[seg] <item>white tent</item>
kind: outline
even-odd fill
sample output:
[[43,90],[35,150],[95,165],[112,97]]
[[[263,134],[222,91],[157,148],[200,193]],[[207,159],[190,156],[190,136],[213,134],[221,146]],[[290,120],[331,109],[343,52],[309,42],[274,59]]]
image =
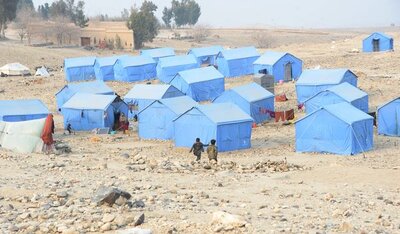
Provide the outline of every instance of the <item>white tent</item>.
[[35,76],[48,77],[50,76],[49,72],[47,71],[46,67],[42,66],[41,68],[38,68],[35,74]]
[[0,121],[0,147],[16,152],[23,153],[42,152],[43,146],[44,144],[41,138],[41,134],[43,130],[45,124],[46,118],[34,120],[19,122],[6,122]]
[[29,75],[30,73],[30,72],[29,68],[19,63],[12,63],[8,64],[4,65],[6,66],[0,67],[0,72],[6,75],[11,76],[18,76]]

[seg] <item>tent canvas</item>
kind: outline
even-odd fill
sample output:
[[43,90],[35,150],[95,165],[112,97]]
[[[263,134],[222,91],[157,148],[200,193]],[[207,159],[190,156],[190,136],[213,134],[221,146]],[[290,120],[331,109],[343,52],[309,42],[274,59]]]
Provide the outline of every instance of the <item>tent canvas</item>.
[[212,65],[216,65],[216,60],[217,56],[220,52],[224,50],[222,46],[209,46],[211,47],[194,48],[190,49],[188,53],[189,54],[191,54],[195,56],[197,60],[199,65],[206,64]]
[[96,63],[95,61],[94,69],[96,77],[97,80],[106,81],[111,81],[115,80],[114,73],[114,66],[118,59],[126,56],[128,55],[123,55],[121,56],[112,56],[108,57],[96,58]]
[[129,117],[132,117],[144,108],[153,102],[153,101],[173,97],[184,96],[184,94],[176,88],[170,85],[160,84],[151,85],[141,84],[137,84],[125,95],[124,100],[129,106]]
[[280,80],[287,81],[298,78],[302,72],[302,68],[303,62],[298,58],[289,53],[282,52],[268,51],[256,60],[253,65],[255,74],[260,73],[261,70],[266,74],[273,75],[276,83],[280,81]]
[[274,111],[274,95],[259,85],[255,83],[251,83],[249,84],[233,88],[224,92],[223,94],[216,98],[213,102],[216,103],[234,103],[239,107],[246,113],[252,117],[256,123],[261,123],[265,121],[270,119],[270,115],[271,111]]
[[307,70],[303,71],[296,83],[296,91],[298,103],[303,103],[308,99],[321,91],[325,90],[333,86],[346,82],[356,87],[357,87],[357,76],[351,71],[347,69],[319,69],[317,70]]
[[1,67],[0,68],[0,73],[2,73],[9,76],[21,76],[30,75],[30,71],[29,68],[19,63],[9,63],[11,64],[7,64]]
[[46,68],[47,67],[42,66],[41,68],[38,68],[35,74],[35,76],[46,77],[50,77],[50,75]]
[[173,48],[154,48],[156,49],[151,49],[141,50],[140,53],[142,55],[146,55],[151,57],[157,62],[158,62],[160,58],[175,56],[175,52]]
[[96,61],[96,57],[80,57],[78,58],[68,58],[64,60],[64,69],[65,75],[67,82],[81,81],[86,80],[91,80],[96,78],[94,67]]
[[373,52],[388,51],[392,51],[393,49],[393,38],[383,33],[377,32],[375,32],[363,40],[363,52]]
[[43,146],[43,142],[41,136],[45,124],[46,118],[42,118],[40,119],[30,120],[22,122],[8,122],[0,121],[0,147],[13,151],[13,152],[24,153],[42,152]]
[[62,106],[61,111],[64,118],[64,127],[66,128],[68,124],[71,124],[73,130],[78,131],[86,131],[98,128],[114,128],[115,124],[118,123],[120,114],[128,115],[128,106],[115,95],[103,95],[83,93],[77,93],[72,97]]
[[174,127],[173,120],[193,107],[198,105],[194,100],[187,96],[179,96],[181,97],[176,97],[158,100],[153,102],[148,106],[138,113],[139,126],[139,137],[143,139],[153,139],[168,140],[173,139],[174,135]]
[[197,62],[196,58],[192,55],[180,55],[182,56],[177,56],[160,58],[159,61],[157,65],[157,76],[159,80],[167,84],[170,83],[173,78],[180,72],[186,70],[197,68],[199,68],[199,64]]
[[194,100],[198,102],[200,101],[213,100],[225,91],[225,84],[223,75],[215,68],[212,66],[207,67],[198,68],[179,72],[169,83],[181,91],[186,95],[190,96]]
[[395,136],[399,137],[400,135],[400,98],[396,98],[387,103],[382,105],[378,107],[377,111],[378,123],[378,134],[383,135],[391,136]]
[[207,143],[216,138],[216,140],[219,151],[223,152],[251,148],[251,135],[253,119],[234,104],[226,103],[219,103],[217,104],[201,105],[197,107],[194,107],[174,120],[175,145],[179,147],[191,147],[196,138],[200,138],[202,142]]
[[157,76],[156,69],[156,61],[149,56],[142,55],[140,56],[127,56],[119,58],[116,62],[114,66],[114,76],[116,81],[130,82],[141,81],[146,80],[153,79]]
[[327,105],[343,102],[347,102],[359,109],[367,113],[368,111],[368,94],[354,86],[346,82],[333,86],[325,90],[320,92],[308,99],[304,103],[307,114],[315,111],[321,107]]
[[316,111],[295,122],[296,136],[296,152],[311,152],[330,153],[344,155],[352,155],[365,152],[373,148],[373,118],[369,115],[363,112],[346,102],[343,102],[322,107]]
[[217,57],[217,62],[218,70],[226,77],[236,77],[253,74],[254,72],[253,68],[253,64],[260,56],[255,47],[243,47],[239,48],[221,51]]
[[40,100],[34,99],[30,99],[28,100],[0,100],[0,121],[12,122],[16,122],[32,120],[46,118],[49,113],[48,108]]
[[99,94],[106,95],[114,95],[113,91],[107,84],[102,81],[99,81],[95,80],[97,81],[93,81],[74,83],[70,83],[64,86],[56,95],[57,109],[61,108],[65,102],[67,102],[74,94],[79,93]]

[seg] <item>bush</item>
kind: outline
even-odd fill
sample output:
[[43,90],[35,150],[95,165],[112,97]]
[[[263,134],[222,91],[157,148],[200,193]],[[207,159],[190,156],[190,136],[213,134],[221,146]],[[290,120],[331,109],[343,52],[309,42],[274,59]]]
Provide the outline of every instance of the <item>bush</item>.
[[115,45],[116,49],[121,50],[123,49],[123,47],[121,39],[119,35],[117,34],[115,38]]
[[272,36],[265,32],[257,32],[253,34],[252,38],[256,44],[258,48],[270,48],[274,44],[274,40]]
[[204,41],[211,35],[211,31],[210,31],[209,27],[208,27],[204,25],[199,25],[193,28],[193,38],[196,42],[200,42]]

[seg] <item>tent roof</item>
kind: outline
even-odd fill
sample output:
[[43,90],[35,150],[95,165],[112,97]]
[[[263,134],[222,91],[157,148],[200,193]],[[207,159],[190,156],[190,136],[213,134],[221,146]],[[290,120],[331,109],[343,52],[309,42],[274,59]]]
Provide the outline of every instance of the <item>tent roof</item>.
[[129,55],[122,55],[120,56],[114,56],[106,57],[96,58],[96,63],[98,63],[100,67],[111,66],[113,66],[116,62],[119,59],[127,56]]
[[64,64],[65,68],[75,67],[79,67],[92,66],[95,64],[96,58],[97,57],[79,57],[77,58],[67,58],[64,60]]
[[74,109],[95,110],[104,110],[118,97],[115,95],[101,95],[97,94],[81,93],[77,93],[71,97],[62,107],[63,108]]
[[255,84],[254,82],[249,84],[232,88],[231,90],[239,95],[245,99],[249,102],[252,102],[257,101],[271,97],[274,97],[274,94],[273,94],[256,83]]
[[188,64],[197,64],[196,58],[192,55],[182,55],[178,56],[164,57],[159,59],[159,63],[161,67],[171,67]]
[[125,96],[124,98],[135,99],[144,99],[155,100],[162,99],[164,95],[168,90],[168,89],[172,87],[171,85],[161,84],[148,85],[144,84],[136,84]]
[[49,111],[47,107],[43,104],[43,102],[37,99],[29,99],[27,100],[0,100],[0,115],[4,116],[5,115],[9,116],[16,115],[25,115],[44,114],[49,113]]
[[398,100],[400,100],[400,97],[398,97],[396,98],[391,100],[379,106],[377,109],[378,110],[394,102]]
[[187,70],[179,72],[176,76],[180,75],[179,76],[183,79],[189,84],[211,80],[218,79],[223,79],[224,77],[216,68],[212,66],[207,66],[209,67],[205,67]]
[[296,85],[317,85],[336,84],[340,84],[343,79],[346,73],[351,71],[347,69],[320,69],[316,70],[306,70],[302,72],[296,83]]
[[119,60],[124,68],[128,67],[132,67],[144,65],[151,64],[156,64],[156,62],[152,57],[145,55],[141,55],[139,56],[126,56],[119,58]]
[[253,63],[256,64],[260,64],[273,65],[277,62],[283,57],[287,55],[290,55],[294,57],[294,56],[288,53],[284,52],[268,51],[262,55]]
[[[309,117],[315,113],[322,110],[323,109],[327,111],[341,120],[350,125],[354,123],[362,120],[373,119],[373,117],[360,110],[357,108],[346,102],[342,102],[340,103],[324,106],[315,111],[308,115],[295,122],[297,122],[301,121]],[[325,121],[327,120],[323,120],[321,121]]]
[[372,38],[376,38],[383,37],[388,39],[392,39],[392,37],[387,35],[387,34],[380,32],[374,32],[365,39],[363,40],[366,40],[372,37]]
[[211,47],[193,48],[189,50],[189,53],[191,53],[197,57],[207,56],[216,55],[220,52],[224,50],[225,49],[221,46],[211,46]]
[[[236,105],[231,103],[211,103],[213,104],[202,105],[196,106],[198,107],[194,107],[191,109],[196,109],[203,113],[206,116],[213,122],[217,124],[222,124],[235,123],[253,121],[253,119]],[[189,110],[177,118],[178,119],[186,113],[190,111],[191,110]]]
[[35,76],[49,77],[50,75],[46,68],[47,67],[42,66],[41,68],[38,68],[35,74]]
[[243,59],[244,58],[258,57],[260,56],[255,47],[240,47],[242,48],[238,48],[226,50],[221,51],[220,54],[227,60]]
[[138,113],[145,111],[143,110],[145,110],[154,103],[157,102],[164,104],[165,106],[175,113],[175,114],[180,115],[184,113],[190,109],[196,106],[198,106],[198,103],[196,102],[191,98],[187,96],[181,96],[177,97],[169,98],[157,100],[153,102],[148,106]]
[[114,93],[112,89],[104,82],[103,81],[95,80],[97,81],[92,81],[76,83],[70,83],[64,86],[64,88],[60,90],[56,95],[62,91],[65,88],[68,88],[76,93],[80,92],[81,93],[103,94],[106,93]]
[[0,68],[0,72],[2,72],[6,74],[9,74],[9,71],[16,72],[21,72],[19,73],[24,74],[29,73],[29,68],[19,63],[10,63],[5,65],[1,67]]
[[153,58],[159,58],[164,57],[175,56],[175,52],[173,48],[155,48],[157,49],[153,49],[141,50],[141,54],[143,55],[147,55]]
[[368,94],[360,89],[352,85],[347,82],[345,82],[338,85],[333,86],[327,89],[327,90],[332,92],[336,94],[345,99],[345,100],[350,102],[361,98],[367,96],[368,96]]

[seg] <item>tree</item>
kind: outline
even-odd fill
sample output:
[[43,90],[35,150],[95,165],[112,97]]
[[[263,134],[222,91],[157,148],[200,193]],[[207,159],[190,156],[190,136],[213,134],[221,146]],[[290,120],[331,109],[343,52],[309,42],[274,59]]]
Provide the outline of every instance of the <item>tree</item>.
[[76,25],[82,28],[87,27],[88,25],[89,19],[85,16],[84,11],[84,5],[85,5],[84,1],[80,1],[77,3],[77,7],[74,10],[74,21]]
[[20,38],[21,42],[22,42],[24,38],[27,38],[28,42],[28,44],[31,44],[31,40],[34,33],[35,35],[35,29],[34,25],[37,20],[37,15],[34,9],[29,6],[25,6],[25,7],[20,9],[17,11],[16,22],[15,24],[18,30],[18,34]]
[[75,6],[75,0],[66,0],[66,2],[63,1],[65,0],[59,0],[57,1],[52,3],[49,9],[50,16],[54,18],[55,17],[66,17],[70,19],[74,24],[80,27],[87,27],[88,25],[89,19],[85,16],[84,12],[84,8],[85,4],[84,1],[78,1]]
[[134,30],[134,45],[135,49],[139,49],[143,47],[144,43],[150,41],[150,42],[155,38],[159,31],[160,25],[157,19],[154,14],[157,9],[156,5],[150,1],[145,0],[140,8],[141,9],[134,8],[132,9],[130,17],[127,23],[128,28]]
[[167,28],[171,28],[171,22],[173,17],[173,13],[172,9],[166,8],[168,7],[164,7],[162,14],[163,13],[162,19],[164,23]]
[[175,24],[179,27],[187,25],[192,26],[196,24],[201,14],[201,10],[200,7],[196,1],[192,0],[182,0],[180,1],[176,0],[172,0],[170,9],[166,8],[164,8],[163,14],[163,18],[162,18],[166,26],[168,22],[168,18],[170,21],[173,17]]
[[45,5],[39,5],[38,8],[38,13],[41,18],[45,20],[48,20],[49,19],[49,15],[50,7],[48,3],[43,4]]
[[16,12],[17,8],[18,0],[0,0],[0,38],[5,38],[5,31],[8,22],[13,20],[16,16]]
[[123,21],[127,21],[129,18],[130,14],[129,10],[125,8],[121,13],[121,20]]
[[200,43],[200,42],[204,41],[210,36],[211,32],[209,28],[209,26],[205,25],[198,25],[194,27],[193,32],[193,38],[196,42]]
[[122,41],[119,35],[117,34],[115,37],[115,48],[119,50],[122,50],[123,48]]
[[19,0],[17,6],[17,12],[22,9],[29,9],[34,10],[34,5],[32,0]]

